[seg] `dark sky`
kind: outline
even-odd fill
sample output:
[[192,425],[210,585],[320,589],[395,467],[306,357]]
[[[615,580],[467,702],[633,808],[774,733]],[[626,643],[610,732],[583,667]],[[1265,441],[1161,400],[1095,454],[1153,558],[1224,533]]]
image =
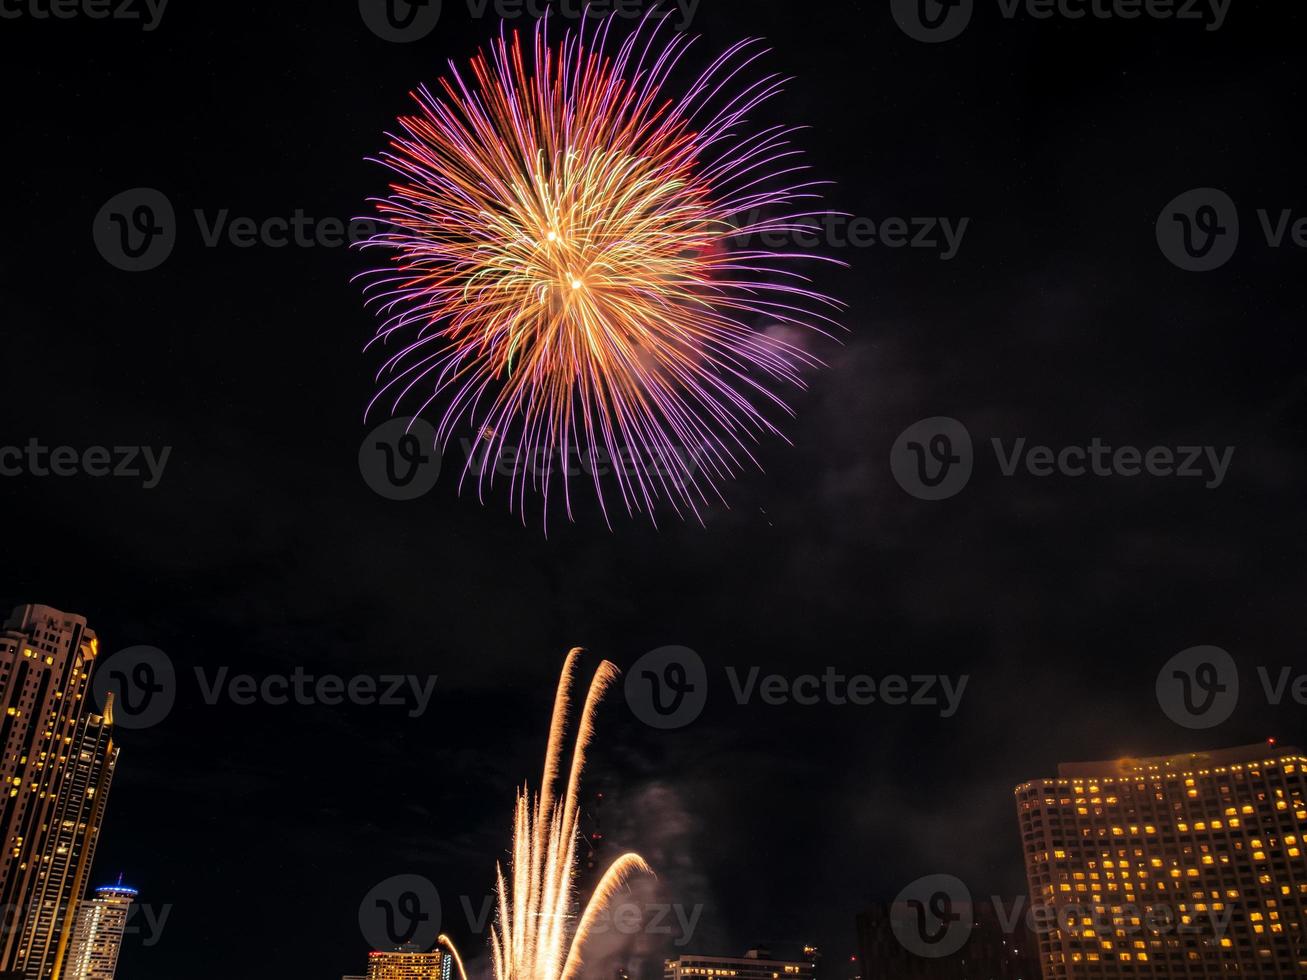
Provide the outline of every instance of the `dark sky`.
[[[811,126],[802,139],[836,209],[867,217],[971,219],[957,254],[880,246],[830,250],[850,265],[820,283],[848,302],[846,341],[813,348],[826,360],[787,431],[705,523],[582,520],[524,527],[499,495],[483,506],[446,478],[417,502],[386,501],[360,479],[357,456],[376,358],[361,351],[374,326],[351,279],[368,261],[347,249],[205,247],[190,212],[352,217],[386,184],[374,154],[412,87],[471,54],[496,26],[449,0],[432,35],[405,46],[374,37],[353,4],[232,3],[171,3],[153,32],[127,20],[0,20],[7,185],[1,275],[6,390],[0,446],[172,446],[162,480],[3,477],[5,565],[0,605],[39,601],[86,615],[109,651],[144,643],[166,650],[182,676],[177,709],[158,727],[126,732],[95,876],[126,874],[155,912],[171,910],[158,943],[130,938],[119,973],[137,980],[338,976],[364,969],[358,904],[375,883],[400,872],[428,876],[444,895],[446,928],[477,951],[456,896],[485,894],[508,841],[513,785],[537,777],[555,678],[567,647],[580,644],[624,667],[659,645],[688,645],[709,665],[709,707],[692,726],[664,733],[640,724],[616,690],[602,711],[590,787],[604,789],[608,846],[641,849],[660,874],[644,897],[704,908],[690,951],[729,953],[758,941],[816,940],[835,958],[854,952],[854,913],[925,873],[956,873],[978,894],[1013,896],[1025,889],[1010,788],[1059,762],[1301,738],[1307,707],[1267,704],[1254,669],[1302,663],[1306,393],[1302,247],[1267,247],[1256,209],[1306,215],[1301,129],[1307,14],[1294,5],[1236,0],[1218,31],[1190,21],[1003,18],[996,0],[979,0],[967,31],[947,44],[920,44],[895,25],[888,2],[768,4],[702,0],[693,20],[705,56],[748,34],[770,39],[769,67],[795,78],[764,115]],[[724,669],[970,675],[960,708],[736,705]],[[193,667],[239,673],[439,674],[430,711],[416,719],[401,708],[205,704]],[[1002,475],[989,440],[1030,444],[1236,447],[1226,480]],[[143,185],[164,191],[183,219],[177,249],[159,269],[131,275],[108,266],[92,243],[92,218],[113,194]],[[890,448],[907,425],[934,415],[958,418],[976,441],[975,473],[959,495],[933,503],[905,494],[890,473]],[[1199,643],[1229,650],[1245,684],[1237,710],[1221,726],[1197,732],[1168,721],[1153,692],[1161,665]],[[1167,201],[1201,186],[1224,189],[1240,209],[1240,249],[1216,271],[1182,272],[1160,252],[1153,228]]]

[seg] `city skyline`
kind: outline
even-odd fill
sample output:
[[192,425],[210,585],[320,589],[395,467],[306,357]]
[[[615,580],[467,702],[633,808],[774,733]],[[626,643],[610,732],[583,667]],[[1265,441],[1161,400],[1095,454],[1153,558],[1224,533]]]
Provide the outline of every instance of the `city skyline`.
[[[914,976],[949,978],[966,962],[1017,980],[1043,965],[1042,980],[1075,980],[1082,976],[1151,976],[1154,962],[1174,961],[1173,969],[1206,970],[1213,961],[1233,961],[1288,977],[1307,967],[1301,929],[1303,904],[1307,901],[1307,862],[1302,858],[1299,822],[1307,825],[1306,756],[1272,738],[1261,743],[1157,756],[1058,763],[1058,776],[1016,786],[1029,889],[1006,910],[1001,901],[945,902],[970,923],[962,949],[944,955],[911,938],[914,898],[855,913],[862,972],[873,977],[877,967],[907,970]],[[12,610],[0,636],[6,656],[0,670],[7,712],[5,760],[11,766],[29,761],[16,747],[38,735],[30,721],[46,713],[69,731],[67,755],[32,770],[26,782],[54,788],[32,796],[50,801],[49,827],[65,829],[40,834],[31,850],[49,870],[38,878],[20,874],[31,862],[17,862],[5,889],[38,888],[6,938],[19,976],[60,980],[112,980],[136,889],[121,883],[101,887],[83,900],[119,750],[112,740],[115,693],[131,701],[154,676],[131,679],[116,671],[112,684],[100,688],[103,709],[88,698],[94,669],[103,665],[98,636],[84,617],[31,603]],[[1262,851],[1283,847],[1291,869],[1278,878],[1260,873],[1264,907],[1251,909],[1237,887],[1180,895],[1140,895],[1138,910],[1119,908],[1140,883],[1101,884],[1125,877],[1126,851],[1114,862],[1116,844],[1136,846],[1141,878],[1167,867],[1177,889],[1231,860],[1205,843],[1175,850],[1175,833],[1206,833],[1210,829],[1242,833],[1234,848],[1273,868],[1284,864]],[[456,968],[452,957],[438,949],[374,949],[368,956],[368,980],[407,980],[432,976],[448,980]],[[763,964],[806,964],[810,976],[817,955],[800,960],[769,959],[763,946],[737,956],[702,950],[684,938],[694,950],[663,961],[664,977],[701,976],[710,968],[764,969]],[[1082,821],[1112,842],[1108,850],[1075,856],[1061,816],[1046,824],[1040,806]],[[603,836],[598,818],[585,814],[583,867],[592,881]],[[1199,810],[1219,791],[1222,814],[1179,820],[1171,830],[1153,825],[1178,814],[1186,798]],[[6,813],[15,827],[27,813],[17,783]],[[1078,898],[1085,901],[1083,926],[1061,925]],[[1119,801],[1147,785],[1155,789],[1156,800]],[[1216,933],[1186,926],[1207,912]],[[605,793],[586,791],[586,808],[601,806]],[[1264,771],[1285,771],[1287,791]],[[1114,941],[1102,939],[1104,923],[1116,923]],[[1251,883],[1251,864],[1241,872],[1241,887]],[[47,674],[61,680],[52,686],[39,680]],[[1096,964],[1094,973],[1082,973],[1079,964]],[[1029,898],[1029,913],[1021,913],[1020,898]],[[565,675],[581,651],[572,651]],[[148,715],[148,697],[137,708]]]

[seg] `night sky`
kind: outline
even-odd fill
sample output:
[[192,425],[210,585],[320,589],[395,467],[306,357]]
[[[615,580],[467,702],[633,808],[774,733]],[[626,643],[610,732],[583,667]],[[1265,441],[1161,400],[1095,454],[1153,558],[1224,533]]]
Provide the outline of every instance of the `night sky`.
[[[634,518],[521,521],[499,492],[483,505],[448,473],[418,501],[387,501],[360,478],[358,455],[377,357],[362,350],[375,325],[351,279],[369,260],[349,248],[206,247],[193,215],[354,217],[387,183],[374,155],[412,88],[471,56],[497,20],[447,0],[436,30],[414,44],[387,43],[369,30],[355,4],[170,3],[154,31],[126,19],[34,19],[17,0],[5,0],[0,39],[7,187],[1,270],[5,389],[0,445],[173,447],[157,487],[129,478],[7,476],[0,480],[6,558],[0,606],[36,601],[86,615],[107,653],[141,643],[165,650],[179,673],[178,706],[156,727],[120,733],[122,754],[93,877],[125,876],[166,924],[155,944],[128,937],[120,977],[333,978],[365,969],[358,905],[373,885],[401,872],[426,876],[441,890],[445,928],[472,953],[485,942],[465,921],[459,895],[479,906],[508,843],[514,785],[537,780],[555,679],[571,645],[625,667],[665,644],[693,648],[709,669],[707,710],[687,728],[661,732],[639,722],[616,689],[601,711],[588,788],[601,791],[605,855],[638,849],[660,875],[638,898],[703,908],[689,951],[731,954],[758,943],[817,942],[833,961],[855,952],[854,914],[926,873],[955,873],[979,896],[1025,892],[1011,787],[1068,761],[1302,739],[1307,706],[1268,703],[1255,669],[1302,665],[1307,395],[1302,246],[1269,247],[1257,211],[1307,216],[1301,131],[1307,13],[1290,4],[1234,0],[1223,21],[1036,18],[981,0],[959,38],[923,44],[898,27],[887,2],[770,4],[701,0],[691,24],[702,60],[745,35],[769,39],[768,68],[794,78],[759,118],[809,125],[800,138],[835,210],[873,219],[970,219],[954,256],[926,248],[826,247],[849,267],[821,272],[820,287],[848,302],[842,341],[811,344],[824,362],[779,439],[699,522]],[[237,674],[438,674],[430,709],[416,719],[403,707],[206,703],[193,668]],[[738,672],[968,675],[956,714],[921,705],[737,705],[725,668]],[[1235,447],[1225,479],[1004,474],[990,441],[1033,446]],[[109,198],[136,186],[162,190],[181,219],[176,250],[157,270],[131,274],[109,266],[92,241],[92,220]],[[1196,731],[1167,719],[1153,686],[1168,657],[1202,643],[1229,650],[1244,682],[1237,710],[1220,726]],[[932,502],[905,493],[890,471],[891,446],[907,426],[935,415],[959,419],[976,444],[972,479],[958,495]],[[1162,254],[1154,228],[1167,203],[1193,188],[1220,188],[1238,204],[1240,247],[1220,269],[1185,272]],[[657,971],[665,937],[639,937],[629,962]]]

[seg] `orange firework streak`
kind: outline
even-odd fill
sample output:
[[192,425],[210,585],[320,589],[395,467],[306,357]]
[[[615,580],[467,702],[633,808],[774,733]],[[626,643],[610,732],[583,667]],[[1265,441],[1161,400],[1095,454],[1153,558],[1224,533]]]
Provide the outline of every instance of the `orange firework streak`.
[[413,94],[421,113],[403,118],[381,161],[400,177],[376,206],[386,228],[363,244],[392,252],[392,264],[374,272],[368,295],[383,317],[374,341],[400,344],[380,369],[378,395],[395,413],[411,395],[442,410],[436,438],[443,448],[461,428],[474,438],[463,478],[476,471],[480,491],[494,478],[496,467],[480,465],[516,453],[509,497],[524,515],[528,485],[548,496],[559,471],[568,515],[572,512],[566,465],[573,459],[589,472],[605,515],[603,471],[611,468],[626,510],[653,514],[658,499],[698,516],[722,480],[736,475],[762,433],[780,434],[759,405],[790,412],[772,385],[803,385],[801,370],[819,362],[775,327],[822,331],[834,322],[818,310],[840,304],[811,290],[793,265],[814,255],[737,246],[770,232],[799,231],[803,219],[828,212],[795,211],[797,203],[815,196],[789,143],[790,129],[771,127],[747,134],[747,113],[779,90],[781,79],[770,74],[729,95],[729,83],[764,52],[752,40],[736,44],[716,59],[679,100],[661,93],[691,39],[678,34],[662,42],[660,20],[647,17],[611,55],[605,54],[612,18],[602,20],[588,40],[583,26],[551,48],[544,20],[536,27],[529,61],[518,32],[501,36],[471,62],[471,82],[454,70],[440,84],[441,98],[422,88]]

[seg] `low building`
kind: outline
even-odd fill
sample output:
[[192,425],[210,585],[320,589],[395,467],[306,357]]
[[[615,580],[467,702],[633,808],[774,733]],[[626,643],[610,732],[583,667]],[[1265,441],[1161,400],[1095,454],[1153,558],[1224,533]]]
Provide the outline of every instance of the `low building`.
[[724,957],[689,954],[665,961],[664,980],[700,980],[704,978],[732,978],[736,980],[781,980],[786,977],[798,980],[811,980],[815,975],[815,963],[811,960],[773,960],[769,951],[755,948],[741,957]]
[[368,971],[365,980],[451,980],[452,968],[452,957],[438,950],[427,952],[398,950],[389,952],[375,951],[369,954]]

